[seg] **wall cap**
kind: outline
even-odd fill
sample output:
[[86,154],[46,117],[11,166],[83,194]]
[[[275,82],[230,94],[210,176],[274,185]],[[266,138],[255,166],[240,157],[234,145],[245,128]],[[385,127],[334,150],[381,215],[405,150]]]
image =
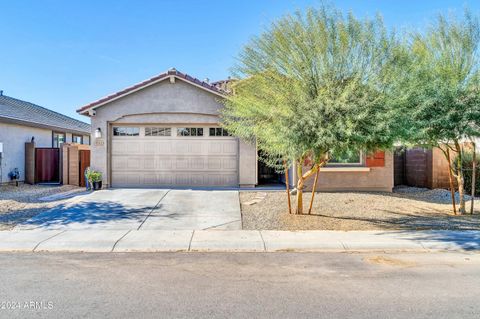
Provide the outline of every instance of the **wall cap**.
[[371,168],[369,167],[322,167],[321,169],[320,167],[320,172],[370,172]]

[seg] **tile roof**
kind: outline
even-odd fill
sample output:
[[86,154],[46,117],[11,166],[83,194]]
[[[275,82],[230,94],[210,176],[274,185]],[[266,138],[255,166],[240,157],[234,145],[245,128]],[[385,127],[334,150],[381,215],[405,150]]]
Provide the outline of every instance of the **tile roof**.
[[61,129],[66,131],[81,132],[88,134],[90,134],[90,125],[86,123],[69,117],[51,110],[45,108],[41,106],[4,95],[0,95],[0,120],[2,119],[29,124],[33,126],[56,128]]
[[76,111],[79,113],[83,113],[87,110],[93,107],[100,105],[136,90],[142,88],[151,84],[167,78],[172,75],[176,77],[184,80],[193,84],[199,85],[205,89],[217,94],[224,95],[227,93],[217,86],[204,81],[202,81],[185,73],[178,71],[174,68],[172,69],[146,80],[124,89],[115,93],[83,106]]

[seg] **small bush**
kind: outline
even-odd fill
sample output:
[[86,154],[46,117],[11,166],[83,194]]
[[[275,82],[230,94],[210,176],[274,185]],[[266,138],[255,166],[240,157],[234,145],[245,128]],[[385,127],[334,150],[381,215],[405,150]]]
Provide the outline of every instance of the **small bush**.
[[86,175],[87,178],[91,183],[98,182],[102,181],[102,174],[101,172],[90,169],[88,169]]
[[[463,154],[462,165],[462,169],[464,176],[465,183],[464,184],[466,194],[471,195],[472,177],[473,152],[466,152]],[[480,196],[480,154],[477,153],[476,158],[476,179],[475,196]],[[457,169],[457,165],[455,165],[455,169]]]

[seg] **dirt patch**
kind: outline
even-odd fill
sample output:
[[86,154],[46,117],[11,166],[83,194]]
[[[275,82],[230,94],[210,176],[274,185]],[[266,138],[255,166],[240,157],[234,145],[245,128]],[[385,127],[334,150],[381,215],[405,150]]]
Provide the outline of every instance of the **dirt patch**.
[[372,256],[370,257],[365,257],[363,260],[368,263],[373,264],[374,264],[403,267],[412,267],[417,266],[415,262],[406,261],[394,258],[383,256]]
[[13,228],[17,224],[27,220],[32,217],[46,210],[64,202],[66,200],[45,201],[39,200],[41,198],[55,194],[66,192],[80,192],[86,189],[68,185],[61,186],[41,185],[36,185],[20,184],[18,187],[7,185],[0,186],[0,230],[5,230]]
[[[452,216],[448,190],[430,190],[404,187],[396,190],[392,193],[373,192],[369,193],[352,192],[316,193],[312,215],[302,215],[288,214],[287,199],[285,192],[268,192],[263,200],[257,202],[253,205],[245,205],[258,197],[257,192],[240,192],[243,225],[243,229],[298,230],[427,230],[433,229],[456,230],[480,230],[480,201],[476,204],[477,208],[474,215]],[[304,210],[308,209],[311,194],[307,193],[304,196]],[[292,206],[295,207],[296,203],[295,196],[292,196]]]

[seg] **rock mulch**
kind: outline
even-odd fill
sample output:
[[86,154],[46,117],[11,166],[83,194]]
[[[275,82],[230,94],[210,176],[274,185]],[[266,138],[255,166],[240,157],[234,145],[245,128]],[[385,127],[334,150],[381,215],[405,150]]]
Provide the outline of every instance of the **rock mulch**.
[[5,230],[13,228],[17,224],[26,220],[46,210],[62,203],[65,199],[50,201],[45,201],[44,198],[56,194],[67,192],[71,193],[84,191],[86,189],[69,185],[58,186],[46,185],[36,185],[20,184],[18,187],[7,185],[0,186],[0,230]]
[[[258,200],[259,192],[240,192],[243,225],[243,229],[312,230],[428,230],[432,229],[461,230],[480,230],[480,200],[476,202],[475,215],[453,216],[451,212],[450,191],[440,189],[432,190],[409,187],[399,187],[393,193],[373,192],[356,192],[316,193],[312,215],[288,215],[287,200],[285,192],[267,192],[263,200]],[[311,195],[307,192],[304,196],[304,210],[307,211]],[[292,207],[296,206],[296,198],[292,195]],[[467,212],[470,206],[467,201]]]

